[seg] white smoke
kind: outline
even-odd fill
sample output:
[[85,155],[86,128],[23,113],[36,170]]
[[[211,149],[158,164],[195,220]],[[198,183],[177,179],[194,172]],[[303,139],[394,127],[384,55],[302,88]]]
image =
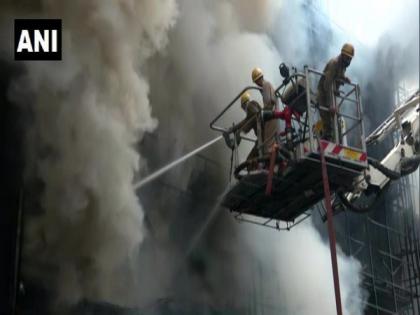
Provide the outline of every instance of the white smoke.
[[[28,138],[29,153],[28,176],[41,179],[43,186],[41,201],[43,214],[35,220],[30,220],[26,237],[25,259],[29,266],[36,261],[51,266],[52,282],[45,285],[55,288],[59,303],[72,304],[84,299],[99,300],[121,304],[125,304],[126,291],[131,289],[133,268],[137,268],[134,259],[145,234],[143,223],[143,211],[132,185],[134,176],[144,162],[134,147],[146,131],[152,131],[157,125],[157,120],[153,119],[148,98],[149,86],[141,73],[141,68],[148,58],[167,44],[167,32],[174,25],[178,10],[174,0],[146,1],[105,1],[99,0],[59,1],[39,2],[39,11],[29,10],[34,17],[59,17],[63,19],[63,62],[30,62],[26,63],[27,75],[15,88],[16,93],[29,89],[33,96],[31,103],[34,119]],[[17,16],[21,12],[12,10]]]
[[[178,156],[211,136],[206,126],[211,120],[244,87],[252,84],[250,73],[255,66],[263,68],[266,78],[276,84],[280,82],[278,66],[282,61],[282,53],[276,47],[272,37],[267,34],[271,27],[278,27],[273,18],[289,5],[266,1],[263,6],[240,1],[227,1],[209,2],[201,0],[180,0],[180,16],[170,38],[166,53],[149,64],[148,75],[150,79],[153,107],[161,123],[157,130],[159,137],[176,140],[176,146],[168,150],[164,143],[165,159],[170,160],[169,156]],[[329,248],[322,240],[312,225],[307,225],[288,234],[267,232],[244,226],[238,230],[234,222],[222,220],[208,230],[209,237],[220,239],[216,243],[224,254],[216,253],[206,255],[207,273],[202,280],[177,281],[176,290],[178,294],[184,286],[189,299],[218,307],[229,305],[244,309],[249,302],[240,293],[247,291],[253,275],[249,268],[250,262],[261,261],[261,269],[274,269],[272,277],[268,275],[260,278],[277,308],[272,314],[333,314],[335,307],[331,270]],[[360,285],[360,263],[340,253],[341,287],[346,314],[363,314],[363,295]],[[179,187],[187,187],[194,163],[182,166],[164,180]],[[229,150],[219,150],[206,153],[219,161],[228,162]],[[236,111],[225,120],[225,124],[242,119],[243,115],[238,104]],[[298,43],[307,40],[300,28],[294,37]],[[164,206],[159,210],[167,217],[172,209]],[[298,5],[292,4],[293,9],[301,15]],[[162,95],[161,90],[167,91],[169,96]],[[279,285],[274,289],[272,283],[277,281]],[[271,314],[266,307],[261,312]],[[280,34],[288,30],[276,29]],[[260,95],[254,94],[257,100],[261,101]],[[159,222],[158,226],[172,222]],[[265,304],[262,299],[255,303]],[[289,27],[286,22],[281,27]],[[251,4],[254,10],[248,11]],[[298,54],[299,61],[304,59]],[[247,253],[241,253],[238,247]],[[179,233],[186,233],[181,228]]]
[[[28,227],[26,257],[55,266],[54,280],[60,301],[72,304],[84,299],[100,300],[127,306],[127,295],[142,295],[131,287],[131,273],[140,267],[153,276],[155,283],[147,284],[143,278],[136,285],[157,299],[167,293],[161,284],[170,282],[175,272],[167,262],[180,255],[169,250],[160,256],[165,258],[156,263],[148,256],[146,265],[138,266],[137,251],[146,233],[143,224],[143,212],[132,186],[134,174],[146,163],[134,148],[144,132],[153,130],[160,138],[158,159],[165,163],[215,135],[206,128],[210,120],[245,86],[251,84],[250,74],[253,67],[260,66],[270,81],[279,84],[278,65],[283,61],[302,63],[311,54],[301,6],[303,2],[235,0],[212,1],[198,0],[121,0],[59,1],[38,2],[36,10],[28,9],[32,16],[63,17],[63,61],[55,63],[27,63],[28,76],[20,88],[31,90],[34,96],[32,107],[35,120],[29,139],[32,165],[29,174],[41,179],[45,186],[42,196],[42,206],[46,213]],[[287,234],[277,234],[247,226],[238,229],[225,219],[222,246],[230,259],[226,261],[209,257],[210,280],[219,293],[209,292],[200,285],[201,292],[189,290],[190,298],[213,295],[221,299],[214,304],[223,304],[226,293],[232,287],[224,282],[228,273],[235,273],[235,286],[249,285],[249,274],[244,273],[246,260],[261,260],[263,268],[274,269],[275,277],[266,279],[268,286],[276,281],[280,285],[269,292],[284,314],[333,314],[334,308],[329,250],[311,225],[305,225]],[[360,289],[360,264],[353,259],[340,254],[341,286],[346,314],[361,314],[363,295]],[[167,179],[182,188],[188,185],[193,166],[186,163]],[[173,205],[164,205],[160,210],[159,226],[172,227],[173,222],[166,219]],[[228,162],[228,152],[218,149],[208,154]],[[238,244],[247,248],[250,256],[242,257],[235,248]],[[243,114],[239,108],[225,122],[241,119]],[[240,238],[246,238],[246,244],[227,234],[226,230]],[[144,152],[144,158],[155,159],[148,152]],[[177,289],[188,285],[176,282]],[[169,244],[170,232],[163,236]],[[342,39],[332,47],[338,49]],[[152,109],[160,124],[152,117]]]
[[[329,247],[322,240],[319,234],[314,228],[311,223],[307,222],[296,227],[290,232],[280,232],[257,227],[241,227],[247,237],[247,242],[253,247],[262,266],[261,280],[265,283],[263,288],[264,296],[263,304],[272,305],[273,309],[263,311],[269,314],[299,314],[303,315],[318,314],[332,315],[336,314],[333,279]],[[347,256],[338,249],[338,263],[341,288],[341,297],[344,314],[363,314],[363,305],[365,294],[361,287],[361,264],[353,258]]]

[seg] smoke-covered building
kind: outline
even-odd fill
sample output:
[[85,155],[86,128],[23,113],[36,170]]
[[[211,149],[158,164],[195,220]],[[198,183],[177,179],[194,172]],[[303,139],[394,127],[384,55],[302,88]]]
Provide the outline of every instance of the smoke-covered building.
[[[279,5],[272,1],[174,1],[168,0],[129,5],[89,1],[72,4],[19,1],[20,7],[8,2],[3,12],[15,14],[62,14],[70,30],[67,47],[74,50],[74,57],[59,72],[53,67],[28,67],[28,75],[22,83],[16,69],[9,70],[10,56],[4,55],[2,91],[2,166],[4,170],[1,220],[5,255],[1,256],[3,281],[0,314],[109,314],[164,315],[215,314],[220,315],[334,314],[330,261],[322,215],[313,210],[312,219],[288,232],[269,231],[236,221],[217,201],[229,180],[230,153],[221,142],[186,161],[136,193],[128,185],[215,136],[208,128],[209,121],[249,80],[249,73],[258,61],[275,84],[279,82],[278,65],[283,61],[301,68],[305,64],[320,69],[345,41],[355,41],[358,56],[350,73],[360,82],[369,132],[383,120],[395,106],[394,92],[410,69],[402,67],[395,48],[367,47],[331,20],[325,8],[328,1],[300,1]],[[345,310],[350,314],[399,314],[414,315],[419,313],[419,267],[420,261],[418,173],[392,184],[378,206],[368,214],[339,213],[335,220],[340,250],[339,257]],[[371,150],[377,158],[386,152],[386,146]],[[22,125],[11,123],[22,118]],[[239,110],[233,118],[243,117]]]

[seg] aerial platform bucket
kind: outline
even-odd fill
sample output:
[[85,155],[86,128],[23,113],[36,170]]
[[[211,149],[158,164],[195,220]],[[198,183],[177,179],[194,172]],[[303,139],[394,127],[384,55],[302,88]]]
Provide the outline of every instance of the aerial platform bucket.
[[[274,169],[270,165],[270,157],[267,151],[258,157],[258,167],[251,170],[239,162],[234,166],[236,179],[221,204],[239,216],[248,215],[275,221],[297,222],[301,216],[307,216],[309,210],[324,198],[323,181],[321,169],[320,146],[322,146],[326,161],[331,193],[340,188],[351,190],[355,181],[359,178],[368,167],[364,132],[363,117],[358,85],[346,83],[344,91],[331,95],[332,105],[336,110],[332,113],[333,117],[334,138],[329,140],[318,140],[319,136],[315,126],[320,120],[320,111],[330,110],[321,106],[317,101],[317,90],[316,86],[323,73],[305,67],[304,73],[296,73],[276,89],[276,94],[289,108],[299,113],[298,118],[294,118],[293,127],[295,133],[293,137],[293,149],[288,149],[288,159],[280,151],[276,158]],[[277,140],[278,147],[284,150],[287,146],[286,141],[278,135]],[[219,116],[210,124],[213,129],[221,131],[226,129],[214,125]],[[255,141],[257,145],[261,141],[258,137]]]

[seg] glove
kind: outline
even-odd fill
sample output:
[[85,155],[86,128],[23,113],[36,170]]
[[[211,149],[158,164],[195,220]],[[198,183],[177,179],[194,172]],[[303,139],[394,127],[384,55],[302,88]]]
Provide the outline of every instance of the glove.
[[240,131],[238,130],[235,134],[235,138],[236,144],[238,147],[242,139],[240,135]]
[[230,130],[223,132],[223,136],[226,144],[231,150],[233,150],[235,146],[234,141],[235,140],[231,138],[230,135],[231,132],[228,131]]

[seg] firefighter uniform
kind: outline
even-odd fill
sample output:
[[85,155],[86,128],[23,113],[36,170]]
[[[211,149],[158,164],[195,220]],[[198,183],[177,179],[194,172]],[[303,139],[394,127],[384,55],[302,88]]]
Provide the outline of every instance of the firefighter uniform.
[[[257,124],[259,123],[257,114],[260,112],[261,108],[257,101],[251,101],[249,93],[244,93],[241,98],[241,105],[246,113],[246,117],[234,128],[234,133],[240,132],[249,133],[252,129],[257,137],[258,135],[258,129]],[[248,155],[247,160],[253,159],[258,157],[258,147],[256,142],[254,146]]]
[[[273,144],[275,143],[279,125],[277,120],[273,119],[264,123],[264,153],[268,153]],[[262,94],[264,105],[264,110],[274,110],[278,108],[278,100],[274,93],[274,89],[271,83],[263,79],[262,88]]]
[[[277,109],[278,105],[278,100],[275,94],[275,90],[271,83],[263,78],[263,74],[261,69],[255,68],[252,72],[252,81],[262,88],[261,92],[264,106],[263,107],[264,110],[269,110],[271,111]],[[270,120],[264,124],[263,134],[264,144],[264,153],[268,153],[272,145],[276,142],[276,138],[278,130],[278,124],[277,120]]]
[[[350,44],[345,44],[343,47],[340,55],[330,60],[325,67],[323,73],[324,74],[319,81],[317,91],[318,89],[318,102],[321,107],[331,109],[333,93],[339,90],[340,85],[344,82],[351,82],[345,75],[346,68],[348,67],[354,54],[354,47]],[[333,140],[334,126],[333,116],[329,111],[320,109],[320,115],[323,123],[324,139]]]
[[252,130],[254,130],[255,135],[257,135],[257,118],[256,114],[260,111],[260,105],[255,101],[249,101],[244,105],[244,109],[246,113],[246,118],[241,121],[237,126],[237,127],[241,132],[248,133]]

